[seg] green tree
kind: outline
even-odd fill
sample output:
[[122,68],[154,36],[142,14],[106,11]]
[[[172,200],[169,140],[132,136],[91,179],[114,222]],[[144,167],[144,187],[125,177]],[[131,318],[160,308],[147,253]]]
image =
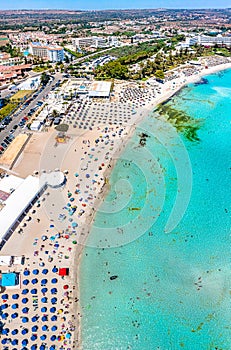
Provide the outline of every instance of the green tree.
[[155,73],[155,77],[158,79],[163,80],[165,77],[163,70],[157,70]]
[[54,109],[52,112],[52,117],[56,118],[56,116],[57,118],[59,114],[58,114],[57,110]]
[[49,80],[49,76],[44,72],[43,74],[42,72],[41,79],[41,83],[42,85],[46,85],[47,84]]

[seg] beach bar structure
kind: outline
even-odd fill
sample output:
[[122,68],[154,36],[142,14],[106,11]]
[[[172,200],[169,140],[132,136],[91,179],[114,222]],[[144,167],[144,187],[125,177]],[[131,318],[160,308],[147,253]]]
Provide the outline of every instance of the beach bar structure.
[[40,182],[39,178],[30,175],[25,179],[23,179],[13,175],[8,175],[0,180],[0,223],[1,221],[0,230],[0,250],[6,242],[28,212],[38,199],[45,190],[46,188],[46,183]]
[[89,97],[92,98],[110,98],[111,87],[112,83],[110,82],[100,81],[96,81],[92,83],[89,89]]

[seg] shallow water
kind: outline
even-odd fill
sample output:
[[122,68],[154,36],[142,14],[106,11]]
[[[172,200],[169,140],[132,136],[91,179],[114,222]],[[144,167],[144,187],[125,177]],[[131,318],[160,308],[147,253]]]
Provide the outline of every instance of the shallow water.
[[[142,123],[114,169],[110,180],[111,190],[98,212],[95,223],[88,240],[88,246],[84,250],[80,271],[81,303],[83,309],[82,328],[83,350],[133,349],[137,350],[172,349],[202,350],[207,349],[231,350],[231,320],[230,297],[231,286],[230,259],[230,158],[231,142],[230,137],[231,69],[221,73],[208,76],[208,85],[189,85],[167,103],[174,108],[186,112],[192,117],[202,120],[198,134],[200,141],[189,141],[182,133],[180,137],[171,125],[150,116]],[[139,143],[142,133],[148,134],[143,147]]]

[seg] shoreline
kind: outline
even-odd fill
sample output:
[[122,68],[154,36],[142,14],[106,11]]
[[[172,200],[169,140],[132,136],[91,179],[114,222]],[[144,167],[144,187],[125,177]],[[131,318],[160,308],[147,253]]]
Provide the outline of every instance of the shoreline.
[[[67,266],[70,270],[70,276],[64,281],[60,280],[60,289],[58,293],[58,303],[63,296],[62,285],[69,283],[69,300],[64,302],[69,304],[66,314],[66,325],[70,319],[75,326],[69,343],[73,349],[82,349],[82,316],[83,310],[81,305],[80,280],[81,261],[83,252],[94,222],[96,214],[110,190],[110,182],[108,181],[115,166],[140,124],[148,115],[154,111],[157,105],[171,98],[186,85],[198,81],[202,77],[231,68],[231,63],[214,66],[208,69],[203,69],[190,76],[185,76],[181,73],[178,78],[160,85],[155,97],[147,103],[136,108],[137,112],[132,117],[129,124],[107,124],[103,123],[91,130],[77,130],[71,129],[68,135],[68,141],[60,146],[55,143],[56,132],[51,129],[49,133],[33,134],[30,141],[12,169],[20,176],[25,177],[32,174],[34,170],[47,171],[58,168],[65,173],[67,168],[67,184],[59,191],[48,190],[42,197],[40,201],[45,201],[45,205],[35,207],[35,213],[30,213],[32,225],[24,219],[22,234],[13,234],[2,251],[6,256],[10,251],[12,255],[23,254],[27,257],[26,266],[19,269],[21,273],[25,267],[31,269],[34,264],[38,264],[41,259],[49,266],[51,266],[45,251],[49,251],[53,261],[58,267]],[[53,235],[61,232],[61,236],[57,238],[60,248],[57,248],[56,253],[52,252],[53,241],[43,241],[42,234]],[[73,193],[74,204],[77,209],[76,216],[69,217],[65,207],[69,205],[69,192]],[[61,223],[58,218],[59,212],[68,217]],[[71,226],[72,219],[78,223],[77,231]],[[34,249],[38,250],[39,258],[34,257]],[[70,236],[65,238],[66,232]],[[74,239],[77,244],[72,245]],[[132,106],[126,106],[127,110]],[[75,176],[76,170],[79,175]],[[17,238],[17,245],[14,244]],[[64,254],[68,255],[67,260]]]
[[[87,216],[86,221],[86,225],[87,227],[86,232],[79,234],[83,236],[83,240],[81,240],[76,248],[74,259],[76,262],[75,268],[76,268],[76,295],[79,300],[79,302],[81,298],[80,293],[80,268],[82,255],[92,227],[97,212],[110,190],[110,185],[106,181],[106,180],[112,172],[116,164],[116,160],[121,156],[125,148],[132,137],[135,131],[137,126],[133,124],[130,129],[127,133],[126,138],[122,139],[122,143],[114,153],[110,159],[105,170],[103,174],[105,181],[94,202],[93,206]],[[77,318],[78,322],[76,333],[76,337],[78,340],[78,349],[82,349],[81,325],[81,321],[82,309],[80,302],[76,305],[76,314],[80,316]]]
[[[116,163],[116,159],[121,155],[124,149],[127,145],[131,139],[137,127],[148,114],[150,113],[160,104],[171,98],[178,92],[187,85],[199,81],[203,77],[222,71],[224,71],[231,68],[231,63],[222,64],[212,67],[203,69],[197,74],[190,76],[182,78],[175,79],[175,88],[170,90],[170,85],[172,85],[172,81],[170,84],[166,84],[167,91],[150,103],[145,109],[147,113],[141,115],[131,127],[131,129],[126,138],[120,151],[115,153],[110,161],[107,165],[107,169],[105,172],[110,175],[112,172]],[[110,189],[109,185],[104,192],[104,190],[100,191],[100,196],[94,202],[93,214],[88,223],[88,231],[86,236],[84,242],[86,242],[90,233],[92,224],[99,208],[104,200]],[[77,263],[76,270],[76,276],[77,294],[79,301],[81,301],[80,290],[80,270],[81,260],[84,249],[84,244],[81,244],[81,249],[76,248],[76,259]],[[79,316],[78,321],[78,328],[77,332],[78,342],[79,349],[82,349],[81,319]],[[78,303],[77,306],[76,314],[82,314],[82,310],[81,303]],[[111,163],[111,161],[113,165],[109,168],[108,167]]]

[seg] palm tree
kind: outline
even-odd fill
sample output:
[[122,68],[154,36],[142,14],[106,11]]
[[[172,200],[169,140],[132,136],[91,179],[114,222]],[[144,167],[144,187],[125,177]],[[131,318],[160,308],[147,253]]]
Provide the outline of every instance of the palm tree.
[[59,114],[58,114],[57,110],[54,109],[52,112],[52,117],[56,118],[56,116],[57,118]]

